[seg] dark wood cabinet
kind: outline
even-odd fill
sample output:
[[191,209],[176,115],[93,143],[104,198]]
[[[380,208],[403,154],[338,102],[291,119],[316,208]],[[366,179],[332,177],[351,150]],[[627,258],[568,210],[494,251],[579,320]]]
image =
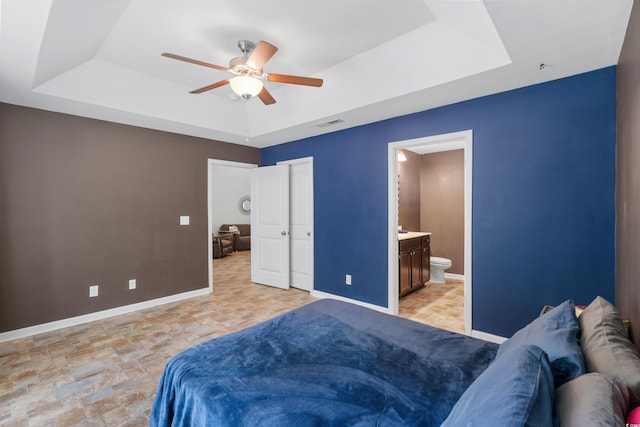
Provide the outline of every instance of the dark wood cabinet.
[[411,252],[410,250],[400,250],[399,255],[399,295],[403,296],[411,292],[412,275],[412,271],[411,266],[412,265]]
[[399,296],[402,297],[424,286],[430,277],[430,236],[421,236],[413,238],[406,238],[399,241],[399,261],[398,265],[399,275]]
[[430,279],[430,236],[426,236],[422,237],[422,244],[421,251],[422,249],[421,271],[421,277],[424,284],[426,284]]

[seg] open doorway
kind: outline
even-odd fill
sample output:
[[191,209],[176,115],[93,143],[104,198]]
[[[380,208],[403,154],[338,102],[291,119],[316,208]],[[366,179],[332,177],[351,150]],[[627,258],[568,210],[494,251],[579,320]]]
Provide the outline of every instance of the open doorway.
[[457,150],[462,150],[464,158],[464,272],[460,276],[464,281],[464,325],[465,333],[470,334],[472,329],[471,319],[472,299],[471,265],[472,249],[471,241],[472,233],[471,227],[472,167],[472,130],[395,142],[388,144],[388,213],[389,223],[388,232],[389,240],[388,269],[389,273],[388,308],[391,313],[398,314],[399,282],[399,254],[398,231],[399,218],[398,165],[398,152],[404,148],[424,154]]
[[[246,265],[241,265],[242,269],[249,268],[253,283],[268,284],[260,280],[254,280],[253,267],[260,266],[283,265],[278,269],[285,273],[284,287],[292,287],[313,292],[314,269],[313,170],[313,157],[277,162],[281,166],[286,166],[288,176],[286,193],[287,199],[287,222],[282,229],[278,228],[278,237],[286,240],[292,248],[286,258],[278,261],[271,251],[258,251],[262,244],[256,244],[256,250],[243,250],[235,253],[236,257],[246,260]],[[254,203],[248,195],[255,195],[269,186],[269,180],[259,181],[264,185],[253,185],[251,176],[270,167],[256,169],[259,165],[212,159],[208,159],[208,237],[209,287],[213,290],[214,272],[214,237],[219,231],[221,224],[246,225],[251,230],[257,225],[256,220],[260,215],[254,214],[261,208],[258,198]],[[250,233],[249,248],[257,242],[255,233]],[[231,185],[232,181],[242,181],[246,179],[246,186]],[[231,262],[226,256],[224,265],[237,266],[239,262]],[[268,201],[267,206],[274,200],[268,194],[261,198]],[[227,189],[221,199],[215,196],[222,189]],[[258,252],[262,252],[267,259],[257,260]],[[228,171],[225,176],[217,172]]]
[[[225,224],[240,224],[248,226],[251,222],[250,195],[251,194],[250,179],[251,170],[259,165],[213,159],[208,159],[208,184],[207,188],[208,200],[208,257],[209,287],[213,289],[214,273],[214,256],[227,255],[223,253],[214,253],[214,239],[218,239],[220,227]],[[245,258],[250,265],[250,257]],[[226,252],[227,248],[221,251]]]

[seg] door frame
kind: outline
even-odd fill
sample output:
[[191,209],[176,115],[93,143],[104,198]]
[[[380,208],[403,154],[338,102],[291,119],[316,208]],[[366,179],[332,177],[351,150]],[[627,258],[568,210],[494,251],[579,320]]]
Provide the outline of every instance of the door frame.
[[213,250],[212,246],[213,240],[212,238],[213,234],[213,223],[212,219],[213,201],[211,195],[214,183],[212,183],[213,172],[213,168],[215,165],[222,166],[227,166],[252,169],[259,166],[256,164],[230,161],[208,158],[207,161],[207,226],[208,234],[207,241],[208,249],[207,253],[208,277],[208,287],[211,293],[213,290]]
[[458,132],[392,142],[388,144],[388,295],[388,311],[394,315],[398,315],[398,240],[397,235],[398,231],[398,150],[418,147],[427,148],[428,153],[464,149],[464,234],[464,313],[465,333],[471,336],[472,328],[472,204],[473,130],[467,130]]

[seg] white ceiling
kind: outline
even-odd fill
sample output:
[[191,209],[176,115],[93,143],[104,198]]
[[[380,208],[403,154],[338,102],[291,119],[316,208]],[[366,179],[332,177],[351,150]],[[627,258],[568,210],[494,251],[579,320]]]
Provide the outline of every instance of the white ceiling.
[[[342,129],[617,64],[633,0],[341,0],[307,1],[279,0],[0,0],[0,101],[257,147],[263,147]],[[187,92],[229,77],[225,72],[161,57],[165,51],[227,67],[229,59],[240,55],[237,40],[266,40],[280,49],[264,68],[268,72],[324,78],[323,88],[265,83],[278,103],[266,107],[257,99],[239,100],[227,86],[197,95]],[[340,124],[319,128],[316,124],[340,118]]]

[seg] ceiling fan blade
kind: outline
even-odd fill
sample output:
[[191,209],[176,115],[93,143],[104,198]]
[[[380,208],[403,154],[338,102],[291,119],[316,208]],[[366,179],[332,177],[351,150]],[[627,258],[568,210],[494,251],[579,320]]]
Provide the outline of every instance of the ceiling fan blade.
[[162,56],[190,63],[207,67],[215,69],[224,71],[228,71],[228,68],[205,62],[189,58],[174,54],[164,52],[166,53],[162,53]]
[[270,105],[276,103],[275,99],[272,96],[264,86],[263,88],[259,94],[257,95],[265,105]]
[[262,41],[260,41],[254,49],[247,60],[246,64],[250,67],[261,70],[265,63],[277,52],[278,48],[272,44]]
[[304,77],[297,76],[278,74],[267,74],[267,81],[281,83],[293,84],[311,86],[317,87],[321,87],[323,83],[323,79]]
[[195,94],[199,94],[219,87],[229,84],[230,80],[226,79],[198,89],[192,91],[189,93]]

